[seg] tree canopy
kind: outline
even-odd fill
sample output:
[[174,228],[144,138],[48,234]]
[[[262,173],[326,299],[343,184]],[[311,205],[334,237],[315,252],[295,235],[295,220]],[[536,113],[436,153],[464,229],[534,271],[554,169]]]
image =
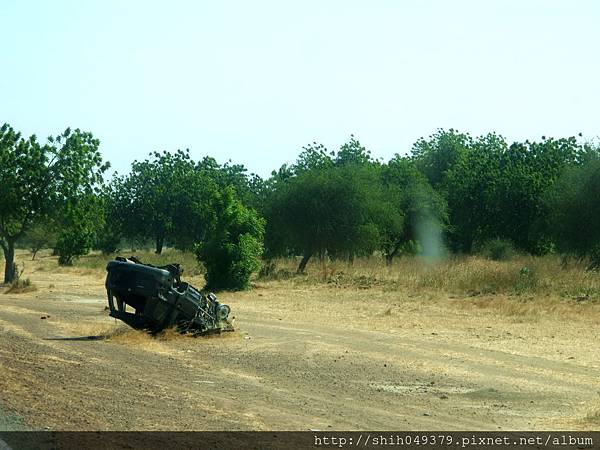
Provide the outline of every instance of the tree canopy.
[[560,251],[600,261],[600,236],[597,232],[600,167],[600,146],[571,137],[509,143],[504,137],[494,132],[479,136],[444,128],[416,141],[408,155],[397,154],[386,162],[375,157],[354,135],[335,152],[316,142],[306,145],[293,163],[284,164],[264,180],[231,160],[222,165],[209,155],[195,161],[188,150],[153,152],[143,161],[133,161],[130,172],[102,181],[109,164],[102,161],[98,141],[90,132],[69,129],[41,144],[35,136],[25,138],[6,123],[0,129],[0,243],[5,259],[5,283],[15,277],[14,256],[16,242],[27,243],[33,251],[52,243],[63,265],[95,248],[111,254],[128,242],[133,247],[151,242],[157,254],[166,246],[194,252],[207,269],[207,286],[214,288],[246,289],[261,257],[269,259],[277,256],[300,257],[298,271],[304,271],[311,257],[352,259],[356,256],[378,254],[391,265],[395,257],[414,252],[435,257],[447,251],[470,253],[487,247],[514,246],[518,251],[536,254]]
[[77,198],[94,195],[102,181],[102,175],[109,167],[108,163],[103,163],[99,150],[99,141],[89,132],[68,129],[55,137],[50,136],[45,144],[39,143],[35,135],[26,139],[18,132],[5,123],[0,129],[0,209],[0,245],[4,251],[5,261],[4,283],[11,282],[15,276],[14,263],[14,254],[15,242],[37,223],[67,212]]

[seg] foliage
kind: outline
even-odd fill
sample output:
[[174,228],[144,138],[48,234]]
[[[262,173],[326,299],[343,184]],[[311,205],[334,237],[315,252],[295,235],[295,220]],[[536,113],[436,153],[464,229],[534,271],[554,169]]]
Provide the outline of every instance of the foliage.
[[56,244],[59,254],[59,265],[72,265],[73,259],[86,254],[90,251],[99,230],[102,229],[103,223],[101,200],[99,197],[92,195],[81,195],[81,196],[71,199],[63,209],[61,220],[61,229]]
[[196,171],[202,173],[204,179],[209,179],[220,189],[224,189],[228,187],[234,188],[237,197],[245,206],[249,206],[253,208],[260,206],[260,194],[263,188],[262,178],[255,174],[249,173],[245,166],[241,164],[234,164],[230,161],[220,166],[215,159],[209,156],[205,157],[195,165]]
[[36,286],[35,286],[28,277],[24,279],[20,277],[15,277],[11,282],[8,289],[3,293],[8,294],[18,294],[37,290]]
[[443,197],[433,189],[426,178],[417,168],[413,160],[396,154],[383,168],[382,176],[386,197],[392,208],[398,209],[398,217],[401,213],[403,218],[402,222],[384,221],[380,226],[382,237],[381,249],[389,265],[393,258],[404,251],[409,253],[414,249],[416,241],[421,241],[425,246],[426,254],[441,254],[444,244],[441,239],[441,232],[447,228],[448,222],[446,203]]
[[514,143],[509,146],[503,137],[494,133],[475,138],[455,132],[441,130],[428,140],[420,140],[413,150],[413,157],[417,166],[447,200],[450,225],[448,237],[454,251],[472,252],[473,243],[494,236],[510,239],[520,249],[534,253],[543,253],[553,249],[550,238],[552,225],[547,221],[548,211],[544,198],[567,168],[580,164],[588,157],[589,151],[573,137],[564,139],[542,138],[541,142]]
[[127,209],[125,209],[125,201],[119,196],[124,194],[124,190],[119,189],[121,179],[114,175],[112,182],[103,186],[98,198],[98,205],[100,210],[102,226],[98,226],[94,238],[93,248],[101,251],[104,255],[117,252],[120,244],[125,234],[125,223],[127,216]]
[[387,218],[388,222],[401,221],[400,217],[390,217],[397,213],[393,208],[388,208],[378,182],[379,174],[368,167],[351,165],[302,170],[298,175],[278,184],[269,199],[266,211],[268,255],[273,256],[289,253],[303,254],[303,260],[299,267],[299,271],[303,270],[312,255],[324,256],[327,252],[331,255],[352,257],[357,254],[369,254],[378,247],[380,239],[377,223]]
[[196,242],[202,238],[211,220],[212,212],[208,206],[216,190],[215,183],[208,176],[206,170],[199,170],[189,156],[189,152],[179,150],[174,153],[164,152],[151,154],[151,158],[140,162],[134,161],[130,174],[126,177],[115,180],[114,184],[116,208],[110,214],[122,227],[123,235],[131,239],[140,238],[152,238],[155,242],[156,253],[160,254],[167,240],[179,248],[188,249]]
[[499,238],[494,238],[486,241],[481,244],[478,249],[478,253],[489,259],[496,261],[506,261],[512,259],[516,254],[516,252],[513,244],[510,240]]
[[580,256],[590,258],[589,269],[600,268],[600,230],[598,226],[600,222],[600,157],[596,156],[592,158],[585,164],[575,167],[568,171],[548,196],[548,202],[552,212],[550,219],[554,226],[554,236],[560,250]]
[[47,248],[52,248],[56,246],[57,236],[56,227],[57,229],[56,221],[49,218],[46,220],[35,224],[28,230],[25,233],[19,241],[19,245],[31,249],[32,255],[32,260],[34,260],[40,249]]
[[157,255],[167,246],[193,253],[206,264],[208,287],[242,289],[248,286],[250,274],[257,269],[259,253],[268,260],[263,276],[272,276],[271,260],[276,257],[302,257],[297,271],[303,272],[311,257],[352,262],[355,257],[381,254],[390,265],[395,257],[407,254],[440,256],[448,247],[457,254],[478,252],[493,260],[509,260],[515,252],[537,254],[559,251],[589,261],[589,269],[600,268],[600,234],[595,226],[600,220],[600,150],[597,145],[579,142],[575,137],[509,143],[496,132],[476,137],[453,129],[441,130],[415,143],[409,156],[396,155],[386,163],[377,159],[353,136],[335,152],[316,142],[305,146],[293,164],[284,164],[265,181],[230,161],[222,165],[210,156],[194,162],[187,151],[152,153],[143,161],[134,161],[128,175],[116,175],[102,187],[102,176],[109,164],[103,164],[98,148],[100,142],[89,133],[70,129],[41,145],[34,135],[26,139],[6,124],[0,128],[0,250],[5,258],[5,283],[15,278],[14,254],[16,242],[30,247],[34,255],[41,247],[55,244],[61,264],[69,264],[93,247],[108,255],[118,250],[122,243],[153,243]]
[[167,152],[151,154],[149,159],[140,162],[134,161],[131,172],[127,176],[113,180],[114,202],[115,207],[108,213],[109,217],[115,217],[116,226],[121,228],[121,235],[129,239],[153,239],[155,243],[156,253],[160,254],[164,245],[168,243],[182,250],[191,250],[196,242],[204,241],[207,230],[216,219],[211,205],[218,191],[232,188],[237,198],[246,206],[256,206],[260,204],[259,197],[263,187],[261,179],[253,174],[249,174],[243,165],[227,163],[219,165],[214,158],[206,157],[196,163],[190,158],[189,151],[178,150],[174,153]]
[[235,191],[231,186],[217,195],[212,206],[216,216],[215,222],[209,228],[204,239],[196,245],[196,251],[197,259],[204,264],[206,271],[206,288],[213,290],[243,290],[249,287],[251,274],[260,268],[260,259],[263,249],[264,220],[260,218],[255,211],[243,205],[235,196]]
[[425,175],[429,182],[435,189],[440,190],[444,189],[448,171],[454,167],[468,151],[472,144],[472,139],[470,135],[461,133],[453,129],[446,130],[440,129],[427,139],[421,138],[413,145],[412,152],[412,156],[419,171]]
[[71,199],[82,194],[91,195],[102,179],[102,173],[108,168],[108,164],[103,164],[98,148],[99,142],[91,133],[68,129],[56,137],[49,136],[47,143],[43,145],[38,142],[35,134],[26,140],[7,123],[0,127],[0,204],[0,245],[3,249],[5,257],[5,283],[10,282],[14,277],[14,245],[34,224],[42,222],[50,217],[60,216],[62,210]]

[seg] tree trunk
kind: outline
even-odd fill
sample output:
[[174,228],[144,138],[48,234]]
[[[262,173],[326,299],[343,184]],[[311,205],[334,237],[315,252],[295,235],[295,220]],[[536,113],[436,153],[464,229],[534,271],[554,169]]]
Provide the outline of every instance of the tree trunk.
[[312,255],[312,252],[304,252],[304,254],[302,259],[300,262],[297,272],[300,273],[304,273],[306,266],[308,262]]
[[350,253],[348,256],[347,261],[347,265],[350,267],[352,267],[354,263],[355,256],[354,253]]
[[36,257],[38,250],[39,249],[34,249],[32,253],[32,261],[34,261]]
[[15,242],[8,239],[6,247],[3,248],[4,252],[5,264],[5,268],[4,283],[6,284],[10,283],[14,280],[15,276],[15,272],[14,255],[15,254],[14,249]]
[[392,251],[385,254],[386,264],[388,267],[392,265],[393,259],[396,256],[400,249],[400,245],[395,245],[394,249]]
[[156,239],[156,248],[155,253],[159,255],[162,253],[163,247],[164,237],[162,236],[157,236]]

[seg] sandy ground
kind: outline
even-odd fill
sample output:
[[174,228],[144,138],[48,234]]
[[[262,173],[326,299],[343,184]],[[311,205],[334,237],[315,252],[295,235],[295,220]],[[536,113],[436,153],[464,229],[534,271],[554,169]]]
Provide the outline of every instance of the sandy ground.
[[[289,282],[260,283],[250,292],[221,294],[220,299],[232,307],[238,331],[208,338],[180,337],[170,333],[158,339],[137,332],[107,316],[102,273],[77,269],[58,269],[49,257],[37,263],[27,263],[27,274],[38,288],[34,292],[0,295],[0,406],[4,416],[20,417],[23,424],[34,429],[69,430],[377,430],[419,430],[598,429],[599,422],[589,416],[600,404],[600,354],[597,343],[599,320],[598,305],[542,306],[517,298],[462,298],[293,284]],[[11,427],[0,419],[0,429]],[[89,338],[107,334],[107,339]]]

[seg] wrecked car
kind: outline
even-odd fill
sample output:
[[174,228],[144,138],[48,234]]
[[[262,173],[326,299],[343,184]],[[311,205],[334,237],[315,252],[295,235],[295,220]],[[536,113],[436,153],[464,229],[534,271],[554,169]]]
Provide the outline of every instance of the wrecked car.
[[135,329],[147,330],[154,333],[173,327],[181,333],[205,334],[216,333],[223,331],[233,331],[233,321],[230,317],[230,307],[219,302],[214,294],[202,292],[185,282],[181,281],[182,269],[179,264],[169,264],[165,266],[155,266],[143,263],[134,257],[128,258],[118,257],[107,264],[106,291],[107,289],[109,315],[124,322]]

